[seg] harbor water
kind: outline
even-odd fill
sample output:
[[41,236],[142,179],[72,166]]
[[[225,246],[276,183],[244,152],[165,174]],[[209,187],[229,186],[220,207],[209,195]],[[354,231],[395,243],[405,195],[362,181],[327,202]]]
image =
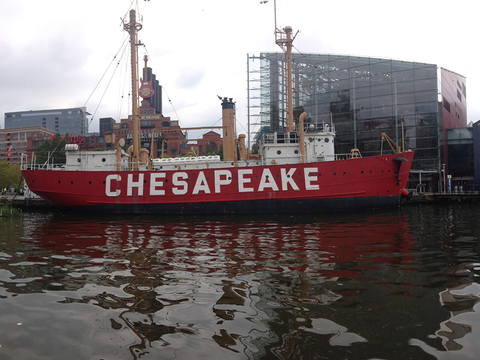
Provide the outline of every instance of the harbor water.
[[345,359],[478,359],[480,355],[480,245],[480,205],[413,206],[384,211],[304,216],[235,216],[215,217],[101,216],[54,213],[25,213],[20,217],[0,217],[0,359]]

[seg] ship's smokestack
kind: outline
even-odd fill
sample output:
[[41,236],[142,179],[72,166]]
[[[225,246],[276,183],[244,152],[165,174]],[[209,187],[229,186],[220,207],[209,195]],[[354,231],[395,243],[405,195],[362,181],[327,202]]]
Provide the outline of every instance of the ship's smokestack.
[[234,128],[235,120],[235,105],[232,98],[226,98],[226,97],[222,99],[222,109],[223,131],[223,161],[232,161],[236,160],[235,155],[235,126]]

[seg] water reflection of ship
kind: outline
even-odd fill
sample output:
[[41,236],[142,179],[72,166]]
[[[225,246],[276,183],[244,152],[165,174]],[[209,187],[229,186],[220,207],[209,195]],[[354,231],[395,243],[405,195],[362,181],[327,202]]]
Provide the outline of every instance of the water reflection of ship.
[[[24,290],[50,289],[44,275],[46,270],[61,267],[64,271],[55,273],[56,290],[78,291],[78,298],[65,298],[65,303],[91,303],[105,309],[122,310],[121,315],[110,320],[112,329],[119,331],[128,328],[138,336],[141,342],[129,348],[133,355],[140,356],[152,342],[160,341],[167,344],[171,335],[191,336],[201,332],[200,325],[179,315],[183,311],[190,313],[194,308],[202,313],[203,318],[214,331],[210,336],[221,347],[235,352],[256,349],[273,342],[283,342],[278,349],[287,356],[296,344],[291,337],[288,343],[274,337],[266,324],[285,320],[286,313],[281,309],[294,305],[304,308],[312,304],[327,305],[345,301],[345,295],[354,295],[365,291],[359,288],[346,289],[338,284],[342,279],[360,279],[372,271],[409,264],[416,259],[408,254],[415,243],[408,230],[408,217],[394,212],[383,216],[373,215],[356,216],[350,220],[303,218],[301,223],[288,217],[273,217],[260,222],[236,218],[221,218],[216,221],[195,221],[171,218],[164,222],[155,219],[135,218],[109,220],[60,218],[54,217],[42,227],[31,230],[28,236],[35,245],[32,252],[25,251],[26,261],[36,261],[40,251],[44,262],[48,259],[49,266],[37,267],[39,280],[26,284]],[[316,313],[298,310],[289,322],[294,330],[314,330],[320,319],[314,319]],[[82,295],[82,288],[91,283],[108,287],[113,290],[91,295]],[[257,329],[255,337],[244,329],[253,327]],[[333,321],[346,323],[340,316]],[[172,314],[176,314],[178,321],[171,321]],[[253,326],[249,317],[258,319]],[[205,307],[209,308],[210,315],[205,315]],[[123,290],[122,296],[113,288]],[[409,295],[404,292],[393,295]]]

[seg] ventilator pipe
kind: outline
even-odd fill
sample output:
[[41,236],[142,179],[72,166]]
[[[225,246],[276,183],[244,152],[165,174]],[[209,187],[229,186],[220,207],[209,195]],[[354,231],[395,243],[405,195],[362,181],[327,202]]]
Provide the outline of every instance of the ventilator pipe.
[[140,165],[146,165],[148,163],[149,159],[149,150],[144,148],[141,148],[140,151],[140,157],[139,155],[140,161]]
[[246,160],[247,158],[246,148],[245,143],[246,135],[244,134],[240,134],[238,139],[239,143],[240,160]]
[[117,151],[116,155],[117,159],[117,171],[120,171],[121,169],[121,163],[122,147],[119,145],[117,145]]
[[133,168],[132,167],[132,155],[134,148],[132,144],[127,150],[127,154],[129,155],[129,169]]
[[304,121],[306,118],[308,113],[304,112],[300,115],[299,120],[299,133],[300,149],[301,159],[301,163],[304,163],[305,161],[305,151],[304,132]]

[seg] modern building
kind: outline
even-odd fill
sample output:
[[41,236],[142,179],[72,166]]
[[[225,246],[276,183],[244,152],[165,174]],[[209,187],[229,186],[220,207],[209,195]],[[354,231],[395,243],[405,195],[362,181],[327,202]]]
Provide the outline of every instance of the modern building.
[[[309,115],[309,120],[314,123],[332,122],[336,128],[335,148],[336,154],[348,154],[352,148],[359,149],[363,156],[376,155],[390,150],[388,144],[382,140],[384,133],[402,147],[415,149],[416,153],[412,167],[411,186],[422,182],[428,191],[439,191],[449,173],[448,152],[446,146],[448,129],[466,127],[466,78],[460,75],[432,64],[363,57],[315,54],[293,54],[293,106],[303,106]],[[248,114],[249,127],[257,131],[256,137],[267,131],[284,131],[286,115],[285,99],[286,95],[285,58],[284,53],[263,53],[258,56],[248,56],[249,107]]]
[[21,154],[27,154],[27,161],[31,160],[32,155],[37,147],[43,143],[46,139],[50,139],[56,132],[40,126],[33,126],[31,127],[27,127],[8,129],[0,129],[0,160],[4,160],[10,163],[20,163],[21,159]]
[[27,111],[9,112],[5,113],[5,129],[11,129],[25,127],[40,126],[51,130],[63,136],[68,133],[73,136],[81,136],[88,133],[88,124],[86,108],[84,107],[77,107],[79,108],[57,109],[47,110]]

